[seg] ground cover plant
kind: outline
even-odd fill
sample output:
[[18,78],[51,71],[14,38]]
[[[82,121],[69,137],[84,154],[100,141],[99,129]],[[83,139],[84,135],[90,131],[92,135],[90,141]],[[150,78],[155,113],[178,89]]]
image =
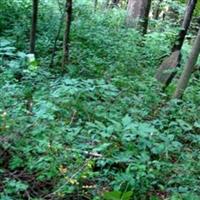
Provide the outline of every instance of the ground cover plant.
[[[183,98],[177,99],[171,98],[175,90],[177,81],[186,62],[199,26],[198,20],[193,22],[184,43],[181,62],[176,76],[166,90],[162,91],[162,86],[155,78],[156,71],[164,58],[170,54],[171,47],[175,41],[185,6],[184,2],[164,1],[163,6],[172,4],[178,11],[175,18],[167,11],[165,19],[157,19],[149,18],[147,34],[143,35],[138,29],[126,27],[126,2],[122,1],[118,6],[110,4],[106,7],[105,1],[99,1],[95,9],[93,1],[73,0],[73,12],[70,32],[69,55],[69,61],[63,70],[62,66],[64,22],[65,1],[40,1],[38,17],[36,48],[35,56],[29,53],[29,36],[31,17],[32,2],[28,0],[24,1],[6,1],[2,0],[0,4],[0,81],[0,200],[63,200],[84,200],[88,199],[95,200],[200,200],[200,93],[199,62],[197,62],[188,86]],[[52,51],[54,55],[53,64],[50,68]],[[198,17],[198,5],[194,14]]]

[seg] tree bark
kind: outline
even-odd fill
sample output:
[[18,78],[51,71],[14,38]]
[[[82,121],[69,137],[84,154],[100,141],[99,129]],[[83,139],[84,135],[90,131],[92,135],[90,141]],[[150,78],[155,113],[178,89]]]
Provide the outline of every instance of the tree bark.
[[35,48],[36,36],[37,26],[38,12],[38,8],[39,0],[32,0],[32,22],[30,36],[30,53],[34,53],[33,54],[35,53]]
[[172,48],[172,52],[179,50],[181,50],[182,46],[183,46],[184,40],[186,35],[191,22],[192,17],[194,10],[196,6],[197,0],[188,0],[188,2],[184,17],[181,27],[181,29],[178,35],[178,37],[173,47]]
[[98,4],[98,0],[94,0],[94,11],[98,10],[97,9]]
[[156,6],[155,10],[153,14],[154,19],[158,20],[161,10],[161,5],[160,5],[163,1],[164,0],[159,0]]
[[182,98],[184,92],[187,86],[193,70],[196,63],[199,55],[200,53],[200,28],[196,39],[193,46],[190,56],[182,74],[178,82],[176,90],[173,97],[176,98]]
[[162,86],[163,92],[171,82],[175,75],[176,75],[176,71],[174,71],[179,65],[180,63],[181,55],[180,51],[174,51],[171,55],[164,60],[160,66],[156,74],[156,79],[163,83],[163,88]]
[[148,23],[148,18],[151,4],[151,0],[130,0],[128,1],[127,16],[127,20],[126,18],[127,26],[129,27],[136,28],[140,30],[144,35],[147,31]]
[[65,10],[66,18],[66,24],[63,40],[63,55],[62,68],[64,72],[65,67],[66,63],[67,65],[69,61],[69,52],[70,36],[70,30],[72,18],[72,0],[66,0]]
[[59,38],[62,28],[64,19],[64,13],[65,12],[61,13],[61,16],[57,32],[55,38],[53,48],[50,62],[49,67],[52,68],[54,64],[54,58],[56,54],[57,44],[57,42]]
[[[172,70],[172,68],[176,69],[179,65],[180,67],[181,55],[181,49],[183,45],[184,41],[186,35],[191,22],[192,16],[193,13],[197,2],[197,0],[188,0],[188,2],[184,17],[181,27],[181,29],[178,35],[178,37],[174,45],[173,44],[171,55],[164,60],[161,64],[156,74],[156,78],[159,82],[163,83],[163,88],[167,88],[175,76],[176,74],[176,72],[166,72],[171,68]],[[177,63],[173,62],[174,61],[170,58],[174,59],[173,56],[174,54],[175,56],[176,52],[180,52],[180,55],[177,60],[178,61]],[[172,61],[175,65],[171,65]]]

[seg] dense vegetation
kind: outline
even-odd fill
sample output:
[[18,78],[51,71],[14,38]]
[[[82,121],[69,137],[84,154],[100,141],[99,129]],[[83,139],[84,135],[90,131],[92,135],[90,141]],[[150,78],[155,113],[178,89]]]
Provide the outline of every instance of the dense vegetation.
[[166,91],[162,91],[161,86],[154,78],[155,73],[163,58],[169,54],[171,46],[175,39],[184,10],[185,4],[169,1],[178,11],[176,21],[170,16],[165,19],[154,20],[150,18],[148,32],[144,37],[140,32],[125,25],[125,4],[120,8],[105,8],[103,3],[99,3],[95,12],[93,1],[79,0],[73,2],[73,18],[70,36],[70,61],[64,73],[61,67],[63,28],[58,38],[54,66],[49,68],[55,38],[57,34],[62,16],[63,1],[40,1],[39,9],[37,41],[36,46],[36,60],[26,59],[30,57],[28,49],[32,2],[28,0],[1,0],[0,5],[0,135],[0,200],[19,200],[23,199],[38,200],[74,199],[113,200],[146,199],[157,200],[161,199],[178,200],[200,200],[200,81],[198,68],[193,74],[186,92],[181,100],[174,99],[170,100],[191,48],[191,42],[197,33],[197,25],[195,20],[183,47],[183,57],[178,74]]

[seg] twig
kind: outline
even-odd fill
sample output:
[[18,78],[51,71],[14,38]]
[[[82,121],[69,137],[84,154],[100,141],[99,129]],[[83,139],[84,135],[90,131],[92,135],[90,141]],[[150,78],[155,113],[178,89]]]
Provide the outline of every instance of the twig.
[[66,148],[65,150],[79,153],[85,154],[92,157],[102,158],[103,156],[103,155],[96,152],[83,151],[81,150],[76,149]]
[[84,165],[81,166],[79,170],[72,175],[66,182],[65,184],[64,184],[56,190],[53,192],[43,197],[45,199],[51,196],[56,194],[58,192],[64,187],[65,187],[66,183],[69,183],[69,180],[73,179],[73,178],[79,174],[86,166],[87,166],[88,162],[92,159],[90,158],[86,160],[84,164]]
[[50,62],[49,67],[52,68],[54,64],[54,59],[56,51],[57,43],[57,42],[59,38],[62,27],[64,20],[65,12],[63,11],[62,13],[62,9],[60,7],[59,1],[58,3],[60,10],[61,16],[58,29],[54,42],[54,44],[51,58]]
[[75,110],[72,115],[72,116],[71,120],[69,124],[70,126],[73,122],[75,118],[75,116],[77,112],[76,110]]

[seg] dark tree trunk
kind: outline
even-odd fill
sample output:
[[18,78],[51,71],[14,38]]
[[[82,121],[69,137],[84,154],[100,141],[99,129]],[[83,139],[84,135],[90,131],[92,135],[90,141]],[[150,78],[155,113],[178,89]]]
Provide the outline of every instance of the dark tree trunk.
[[156,6],[155,10],[153,14],[154,19],[158,20],[161,10],[161,5],[160,5],[163,1],[164,0],[159,0],[157,5]]
[[181,56],[180,51],[174,51],[172,54],[163,61],[158,70],[156,75],[156,79],[163,83],[163,92],[171,82],[175,75],[176,75],[176,71],[174,71],[179,65],[181,58]]
[[35,46],[36,38],[37,24],[38,12],[38,8],[39,0],[33,0],[32,3],[32,22],[30,36],[30,53],[35,53]]
[[130,27],[136,28],[142,32],[144,35],[147,31],[148,23],[148,18],[151,4],[151,0],[130,0],[128,1],[128,5],[127,14],[128,12],[127,19],[127,26]]
[[66,63],[67,65],[69,61],[69,52],[70,36],[70,30],[72,18],[72,0],[66,0],[65,12],[66,16],[66,24],[63,40],[63,55],[62,68],[64,72],[65,67]]
[[[180,33],[179,31],[178,37],[174,45],[173,44],[171,55],[164,60],[160,66],[156,74],[156,79],[163,84],[163,87],[166,88],[171,82],[176,74],[176,71],[170,72],[167,70],[175,68],[173,69],[175,69],[180,65],[181,57],[181,49],[183,45],[184,40],[191,22],[193,12],[195,8],[197,1],[198,0],[189,0],[187,6],[183,21],[182,23]],[[174,59],[174,56],[176,56],[176,62],[174,62],[170,59]],[[178,54],[179,52],[179,56]]]
[[55,38],[53,48],[50,62],[49,67],[52,68],[54,64],[54,58],[56,54],[57,44],[57,42],[58,40],[62,29],[64,17],[64,13],[62,13],[61,16],[57,32]]
[[182,97],[185,90],[187,86],[193,70],[194,69],[194,65],[196,64],[198,57],[200,53],[200,28],[196,39],[193,46],[190,56],[182,74],[178,82],[176,90],[174,94],[174,98],[180,98]]
[[94,11],[98,10],[97,9],[98,4],[98,0],[94,0]]
[[172,48],[172,52],[179,50],[181,50],[182,46],[184,42],[185,37],[187,33],[188,29],[189,28],[193,13],[196,6],[197,0],[189,0],[188,3],[184,17],[182,24],[181,29],[179,33],[178,37],[173,47]]

